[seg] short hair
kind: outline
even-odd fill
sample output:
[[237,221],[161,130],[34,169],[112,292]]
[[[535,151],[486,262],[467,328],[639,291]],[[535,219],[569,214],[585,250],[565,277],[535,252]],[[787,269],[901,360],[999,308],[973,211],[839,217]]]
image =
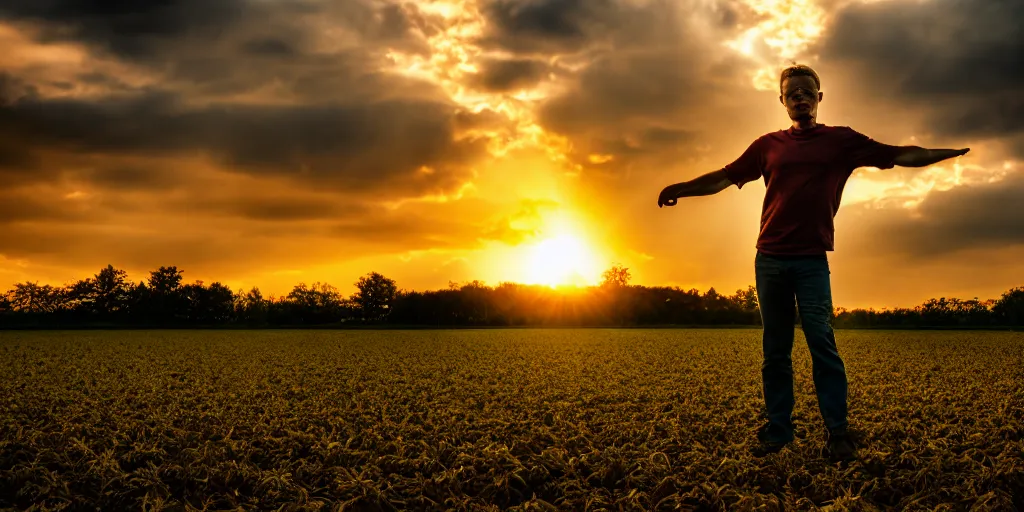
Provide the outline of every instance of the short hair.
[[781,94],[782,91],[782,85],[786,79],[795,76],[808,76],[812,77],[818,89],[821,87],[820,78],[814,70],[808,66],[800,64],[795,64],[789,67],[788,67],[781,72],[779,84]]

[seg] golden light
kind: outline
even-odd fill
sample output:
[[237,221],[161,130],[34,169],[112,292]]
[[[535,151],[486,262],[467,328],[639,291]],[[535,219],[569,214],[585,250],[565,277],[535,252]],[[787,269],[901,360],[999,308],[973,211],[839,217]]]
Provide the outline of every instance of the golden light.
[[[569,158],[571,144],[567,137],[545,130],[538,121],[536,111],[539,103],[558,93],[563,86],[552,76],[528,88],[499,92],[483,90],[472,85],[484,59],[508,57],[481,47],[476,43],[485,32],[485,19],[479,0],[433,0],[420,4],[420,10],[442,18],[439,29],[427,37],[428,53],[407,52],[397,48],[388,49],[389,71],[437,84],[452,101],[468,112],[478,113],[489,110],[510,120],[511,129],[489,132],[490,128],[470,129],[458,135],[468,137],[487,136],[487,150],[493,160],[484,164],[491,172],[510,167],[517,178],[511,183],[503,184],[502,193],[507,196],[549,200],[564,204],[558,181],[578,176],[583,167]],[[584,236],[587,232],[585,223],[546,216],[530,229],[510,226],[518,231],[528,232],[528,242],[485,245],[475,263],[477,275],[496,282],[511,281],[552,286],[597,284],[602,269],[594,247]],[[484,190],[504,179],[502,173],[487,173],[473,183],[477,191]],[[611,160],[607,155],[593,155],[590,162],[601,163]],[[401,206],[401,201],[388,204],[392,209]],[[456,200],[461,197],[461,192],[451,198]]]
[[1012,167],[1003,166],[997,167],[966,163],[962,163],[959,158],[953,162],[937,164],[918,171],[905,179],[871,168],[864,169],[860,178],[849,182],[844,190],[843,197],[844,204],[865,203],[871,207],[882,208],[896,204],[905,209],[915,209],[931,192],[944,192],[960,186],[974,186],[997,182],[1005,178]]
[[[724,44],[740,53],[757,61],[760,68],[752,74],[753,86],[759,90],[774,90],[777,86],[776,82],[779,71],[792,60],[796,58],[818,39],[823,32],[827,21],[825,11],[815,0],[742,0],[746,5],[761,18],[756,25],[745,30],[739,37]],[[766,49],[770,55],[765,55],[758,51],[759,46]]]
[[527,284],[540,284],[550,286],[569,285],[582,286],[596,284],[600,271],[596,256],[589,246],[578,237],[568,234],[564,234],[543,240],[531,247],[529,251],[530,256],[526,262]]
[[507,117],[514,125],[514,133],[491,137],[487,149],[495,157],[502,158],[512,151],[525,148],[539,148],[545,152],[551,161],[560,165],[565,173],[572,175],[580,171],[580,166],[571,162],[567,157],[569,142],[565,137],[546,131],[538,124],[535,114],[536,105],[558,90],[558,86],[550,81],[541,83],[529,89],[498,93],[479,90],[469,86],[467,81],[479,72],[478,60],[489,55],[495,56],[476,45],[475,41],[484,34],[484,16],[476,0],[436,0],[418,5],[420,11],[441,16],[445,20],[442,29],[429,36],[426,41],[430,49],[429,56],[390,49],[385,53],[392,64],[391,71],[416,78],[428,80],[439,85],[453,101],[468,111],[478,113],[487,109]]
[[[755,24],[743,27],[737,37],[724,43],[728,47],[751,60],[752,66],[750,77],[754,88],[763,91],[778,91],[780,72],[798,58],[803,63],[814,65],[810,50],[828,29],[833,20],[834,13],[843,6],[856,3],[871,3],[879,0],[836,0],[825,10],[826,0],[740,0],[759,18]],[[916,208],[931,191],[944,191],[958,186],[999,181],[1006,174],[991,166],[972,165],[959,160],[933,166],[915,173],[908,181],[898,181],[886,173],[879,174],[869,171],[856,180],[851,180],[844,192],[844,204],[867,203],[871,206],[879,208],[895,205],[909,209]],[[912,136],[909,141],[896,143],[916,144]]]

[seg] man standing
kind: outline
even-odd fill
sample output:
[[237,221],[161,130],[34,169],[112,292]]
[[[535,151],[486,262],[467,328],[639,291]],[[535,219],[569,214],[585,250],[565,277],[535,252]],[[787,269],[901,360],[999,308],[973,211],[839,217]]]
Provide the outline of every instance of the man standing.
[[834,250],[834,220],[845,184],[856,167],[922,167],[968,153],[969,149],[927,149],[915,146],[892,146],[878,142],[848,127],[823,125],[816,121],[818,104],[823,100],[818,75],[809,67],[797,64],[781,72],[779,98],[793,123],[790,128],[763,135],[754,141],[735,162],[689,181],[666,186],[659,195],[658,206],[675,206],[678,198],[716,194],[733,184],[740,188],[746,183],[764,177],[766,186],[755,260],[755,279],[763,326],[763,351],[762,378],[767,421],[758,431],[755,457],[777,452],[794,439],[792,416],[794,401],[792,359],[795,317],[797,309],[812,359],[815,389],[828,436],[825,451],[833,461],[854,459],[856,447],[848,432],[847,409],[847,379],[844,364],[837,349],[832,324],[833,310],[827,252]]

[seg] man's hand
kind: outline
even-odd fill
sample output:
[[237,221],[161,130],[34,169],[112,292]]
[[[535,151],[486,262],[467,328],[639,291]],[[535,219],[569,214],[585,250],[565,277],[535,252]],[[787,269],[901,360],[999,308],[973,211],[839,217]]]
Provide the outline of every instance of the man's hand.
[[677,203],[677,199],[681,196],[682,188],[686,183],[680,183],[666,186],[661,192],[658,199],[658,204],[659,208],[663,206],[675,206]]
[[732,184],[732,183],[726,175],[724,170],[716,170],[700,176],[692,180],[667,186],[661,192],[658,199],[658,206],[673,206],[677,204],[677,199],[683,197],[711,195],[719,192],[725,189]]

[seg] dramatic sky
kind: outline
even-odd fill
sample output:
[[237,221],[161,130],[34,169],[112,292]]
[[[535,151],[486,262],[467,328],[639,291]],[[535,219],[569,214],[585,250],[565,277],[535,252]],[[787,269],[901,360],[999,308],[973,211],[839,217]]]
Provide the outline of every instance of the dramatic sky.
[[140,281],[161,264],[184,268],[186,280],[220,281],[238,290],[258,286],[267,294],[283,294],[299,282],[327,281],[349,294],[357,277],[378,270],[408,289],[438,289],[452,281],[593,282],[612,263],[630,267],[634,283],[732,292],[753,283],[753,260],[764,182],[659,209],[655,201],[662,187],[712,171],[735,159],[756,136],[789,126],[777,93],[777,72],[792,60],[815,66],[823,80],[819,122],[849,126],[885,143],[972,149],[970,155],[923,169],[857,170],[849,182],[837,220],[836,251],[830,255],[835,304],[847,307],[915,306],[931,297],[992,298],[1024,281],[1024,45],[1019,33],[1024,6],[1020,0],[452,0],[409,2],[382,0],[163,0],[147,2],[84,0],[6,0],[0,11],[0,286],[28,280],[58,285],[91,275],[110,263]]

